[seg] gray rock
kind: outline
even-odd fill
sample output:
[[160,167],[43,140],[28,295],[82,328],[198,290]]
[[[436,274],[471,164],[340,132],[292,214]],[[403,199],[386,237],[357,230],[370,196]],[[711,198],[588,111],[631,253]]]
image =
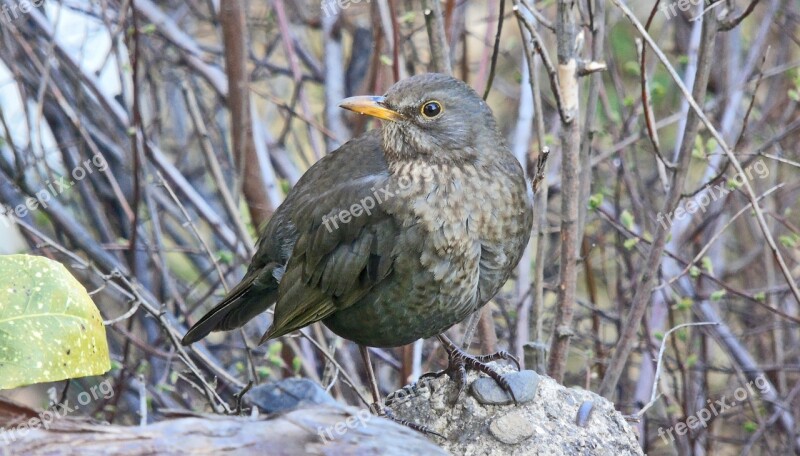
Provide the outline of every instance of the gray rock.
[[[501,388],[494,379],[487,377],[481,377],[472,383],[471,392],[480,403],[486,405],[505,405],[513,403],[512,396]],[[508,382],[519,404],[528,402],[534,399],[539,383],[539,376],[536,372],[529,370],[507,373],[503,376]]]
[[533,435],[535,431],[533,424],[528,419],[525,415],[522,410],[515,410],[492,421],[489,427],[489,431],[495,438],[504,443],[514,445],[519,443],[527,439]]
[[258,406],[261,411],[268,413],[272,413],[294,409],[306,405],[332,405],[338,407],[342,406],[316,383],[308,379],[302,378],[289,378],[272,383],[258,386],[250,390],[244,397],[245,403],[254,406]]

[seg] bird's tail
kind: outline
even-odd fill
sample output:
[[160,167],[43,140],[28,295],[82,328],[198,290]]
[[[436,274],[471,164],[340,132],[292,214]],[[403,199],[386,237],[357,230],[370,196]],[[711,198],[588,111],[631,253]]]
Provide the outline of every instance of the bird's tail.
[[[264,274],[262,269],[261,273],[249,274],[216,306],[193,325],[181,340],[182,345],[189,345],[205,337],[213,331],[226,331],[239,328],[259,314],[267,310],[276,300],[278,291],[278,280],[271,277],[272,273]],[[263,277],[267,276],[268,280],[264,281]]]

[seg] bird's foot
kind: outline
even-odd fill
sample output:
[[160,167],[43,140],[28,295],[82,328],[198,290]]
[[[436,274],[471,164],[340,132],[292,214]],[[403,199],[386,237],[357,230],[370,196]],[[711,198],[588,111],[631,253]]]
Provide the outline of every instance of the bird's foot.
[[457,403],[466,387],[467,383],[467,369],[473,370],[484,373],[494,380],[504,391],[508,392],[516,405],[517,400],[513,391],[507,380],[491,366],[486,363],[498,360],[512,361],[516,366],[518,371],[520,368],[517,358],[505,351],[501,351],[491,354],[475,356],[469,354],[457,346],[444,335],[438,337],[447,352],[449,361],[447,369],[437,372],[431,373],[427,373],[421,376],[420,380],[427,378],[437,378],[447,374],[451,379],[455,380],[458,386],[458,392],[453,403]]
[[371,412],[376,415],[390,420],[424,434],[434,435],[445,440],[444,436],[423,425],[420,425],[395,416],[392,410],[379,403],[372,403],[370,407]]

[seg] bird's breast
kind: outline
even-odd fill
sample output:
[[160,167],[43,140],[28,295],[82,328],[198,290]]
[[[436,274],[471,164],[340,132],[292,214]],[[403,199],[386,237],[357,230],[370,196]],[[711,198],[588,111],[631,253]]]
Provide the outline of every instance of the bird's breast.
[[520,180],[524,184],[524,180],[502,174],[482,172],[470,164],[450,165],[412,161],[395,166],[392,185],[396,187],[397,200],[390,210],[396,211],[405,225],[419,225],[423,231],[432,235],[436,249],[442,253],[454,253],[473,249],[474,242],[485,242],[502,241],[517,231],[517,221],[524,218],[526,211],[530,211],[524,188],[520,189]]

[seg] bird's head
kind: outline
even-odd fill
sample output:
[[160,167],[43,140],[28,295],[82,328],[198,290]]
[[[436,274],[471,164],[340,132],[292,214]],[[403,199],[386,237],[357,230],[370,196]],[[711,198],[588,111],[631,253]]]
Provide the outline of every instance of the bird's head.
[[498,132],[495,120],[489,107],[473,89],[463,82],[450,76],[436,73],[430,73],[411,77],[395,83],[384,96],[358,96],[345,99],[339,104],[343,108],[384,120],[382,127],[383,143],[387,160],[391,162],[420,159],[438,163],[473,162],[490,154],[504,146],[502,135]]

